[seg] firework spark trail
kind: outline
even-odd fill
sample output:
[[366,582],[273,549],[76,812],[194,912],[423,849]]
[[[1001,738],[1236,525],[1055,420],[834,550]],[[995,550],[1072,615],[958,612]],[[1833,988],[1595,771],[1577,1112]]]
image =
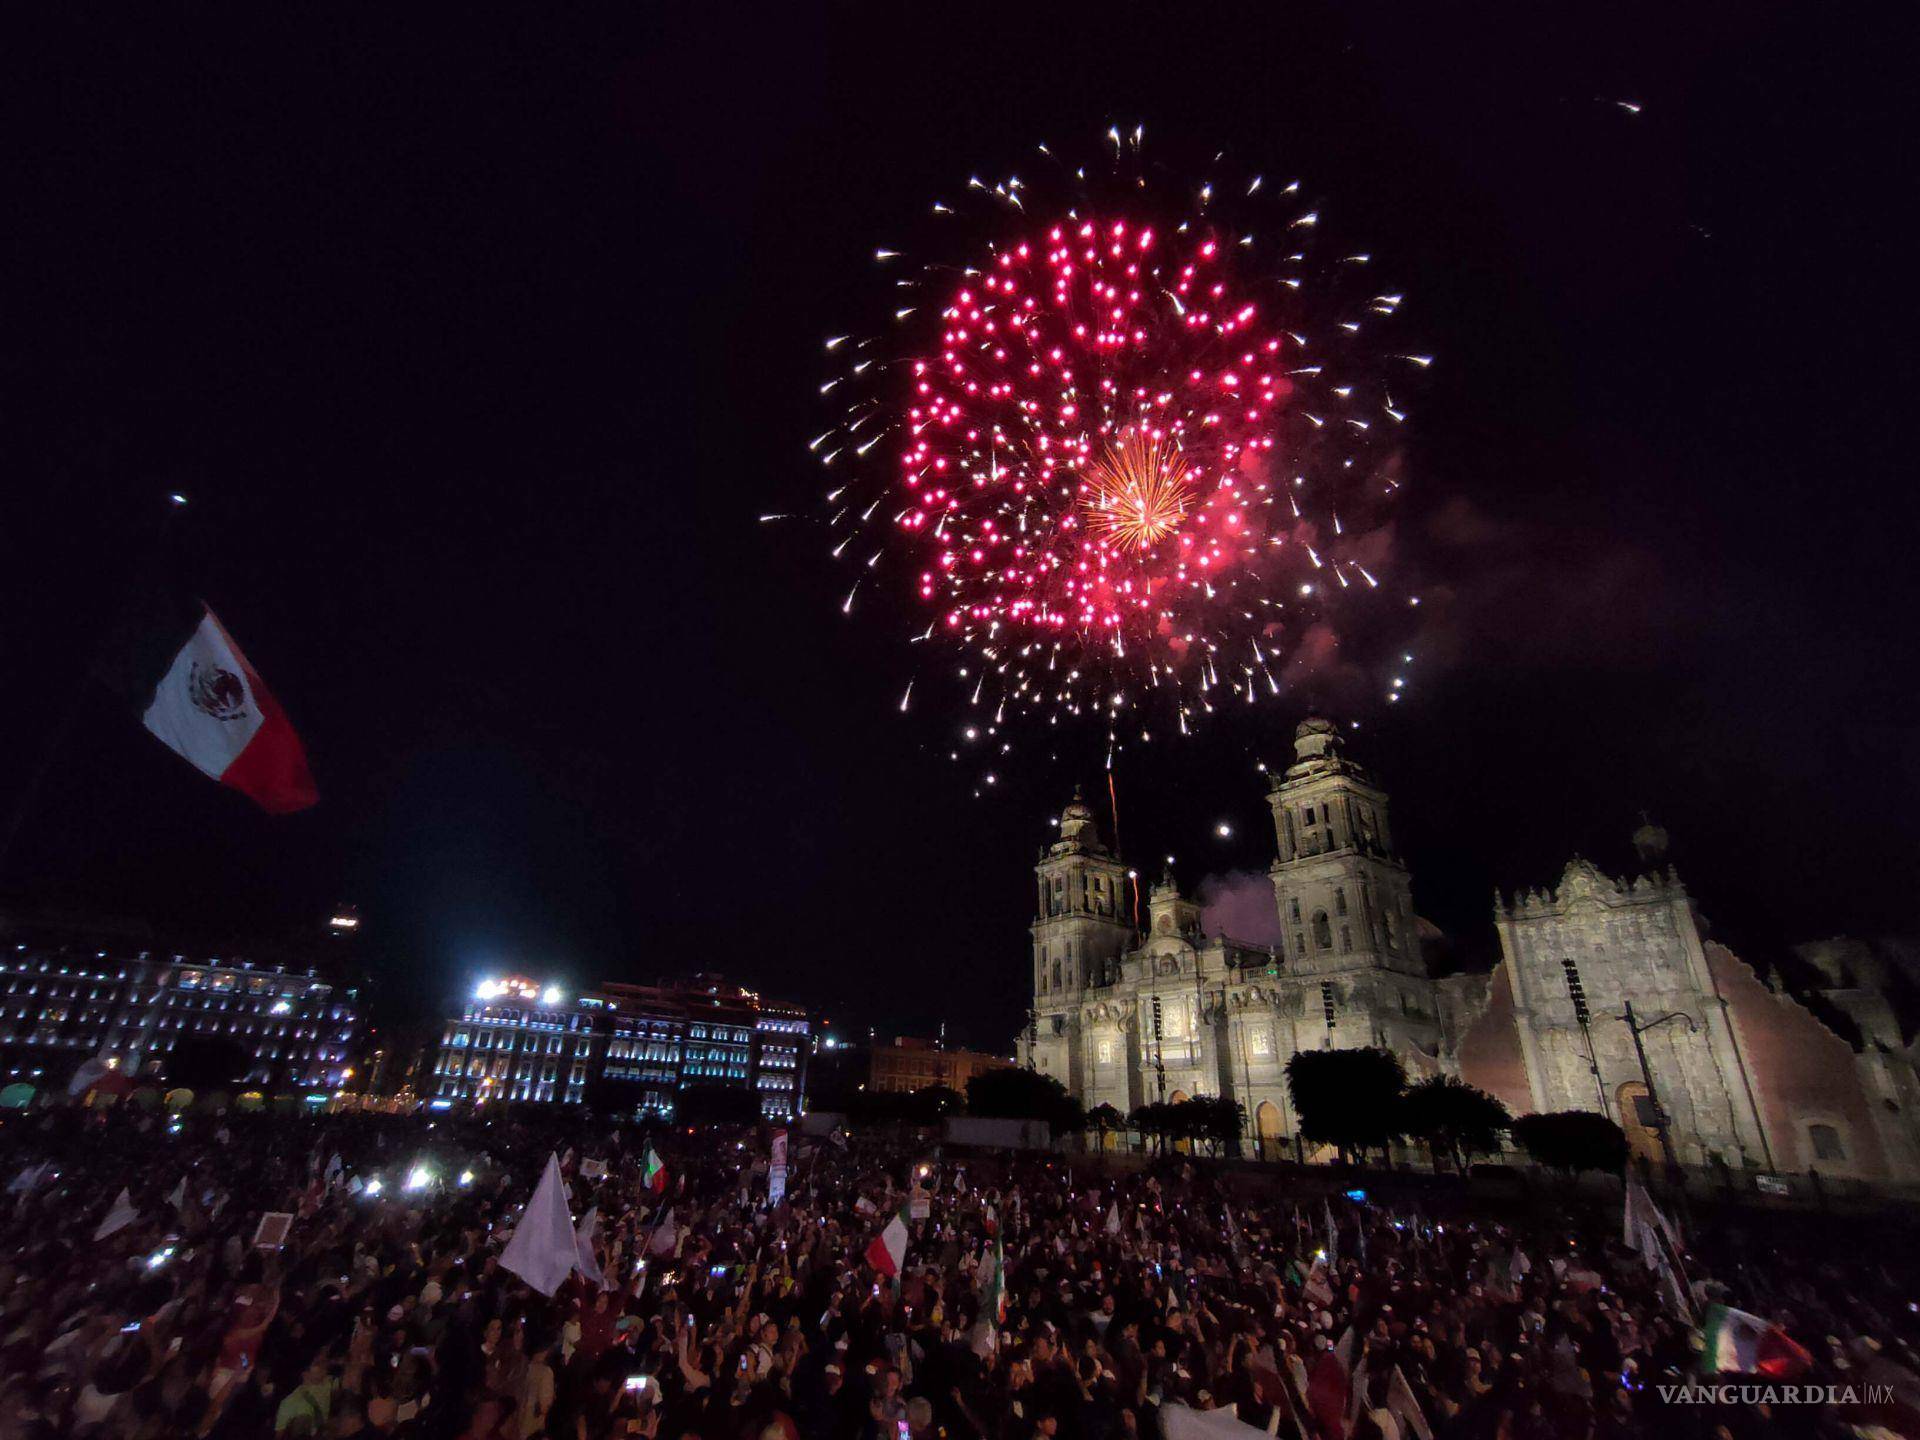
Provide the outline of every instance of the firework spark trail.
[[[916,268],[892,245],[875,252],[891,276],[892,331],[885,339],[836,336],[827,347],[840,368],[821,389],[848,408],[809,448],[832,472],[834,551],[865,562],[845,605],[873,568],[879,595],[906,615],[904,629],[953,655],[969,704],[1048,718],[1096,716],[1110,727],[1126,709],[1166,705],[1183,733],[1216,707],[1210,692],[1271,696],[1307,630],[1381,585],[1387,503],[1399,483],[1390,464],[1407,410],[1384,376],[1426,370],[1432,357],[1376,344],[1395,325],[1404,297],[1368,283],[1368,255],[1350,252],[1321,263],[1311,248],[1324,225],[1295,185],[1212,175],[1171,195],[1147,183],[1138,138],[1114,130],[1103,175],[1059,165],[1059,188],[971,179],[961,200],[933,206],[950,244],[937,263]],[[849,552],[845,537],[866,527],[882,539]],[[1214,664],[1250,648],[1260,664]]]

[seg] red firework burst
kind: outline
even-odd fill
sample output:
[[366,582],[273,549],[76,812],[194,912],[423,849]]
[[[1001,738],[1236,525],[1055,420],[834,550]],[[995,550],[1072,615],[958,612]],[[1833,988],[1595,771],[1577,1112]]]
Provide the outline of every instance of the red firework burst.
[[1168,691],[1181,720],[1213,704],[1212,691],[1277,693],[1290,650],[1336,592],[1378,586],[1368,560],[1381,549],[1377,508],[1395,483],[1381,472],[1380,434],[1402,419],[1359,336],[1398,307],[1398,295],[1337,300],[1339,271],[1365,265],[1361,255],[1316,268],[1305,251],[1319,216],[1295,205],[1275,244],[1222,222],[1205,187],[1197,211],[1162,210],[1134,184],[1125,207],[1064,206],[1051,224],[1026,219],[1031,196],[1017,180],[995,187],[997,225],[962,270],[932,267],[905,285],[930,302],[895,311],[904,343],[895,354],[875,340],[850,347],[850,369],[824,388],[854,394],[845,424],[814,442],[827,463],[862,465],[880,447],[879,493],[854,504],[845,484],[833,487],[834,524],[879,521],[894,537],[864,558],[870,568],[888,553],[911,556],[918,600],[932,609],[923,637],[972,651],[959,667],[977,703],[1107,717]]

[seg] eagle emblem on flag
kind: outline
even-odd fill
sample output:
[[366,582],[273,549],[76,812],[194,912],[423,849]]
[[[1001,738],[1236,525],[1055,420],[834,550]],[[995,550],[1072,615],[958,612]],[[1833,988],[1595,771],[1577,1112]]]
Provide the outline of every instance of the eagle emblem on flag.
[[221,667],[195,663],[190,666],[187,684],[190,698],[195,708],[217,720],[230,721],[244,717],[248,712],[246,689],[237,675]]

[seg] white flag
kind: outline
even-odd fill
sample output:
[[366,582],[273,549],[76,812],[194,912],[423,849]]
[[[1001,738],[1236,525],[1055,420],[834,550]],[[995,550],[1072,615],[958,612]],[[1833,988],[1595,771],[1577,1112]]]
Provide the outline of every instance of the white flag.
[[13,1194],[28,1193],[35,1189],[49,1177],[56,1173],[52,1161],[48,1160],[24,1168],[9,1185],[6,1193]]
[[177,1211],[183,1209],[186,1201],[186,1177],[183,1175],[172,1192],[167,1197],[168,1203]]
[[501,1257],[500,1266],[521,1277],[530,1287],[550,1297],[573,1270],[580,1257],[557,1156],[552,1156]]
[[1105,1224],[1106,1233],[1110,1235],[1120,1235],[1122,1227],[1117,1202],[1111,1203]]
[[661,1256],[670,1255],[674,1253],[678,1244],[678,1233],[674,1220],[674,1211],[670,1206],[664,1215],[656,1225],[648,1248],[651,1254]]
[[581,1274],[604,1290],[613,1288],[607,1281],[604,1268],[596,1258],[593,1244],[597,1229],[598,1220],[597,1205],[585,1212],[574,1233],[576,1250],[576,1265]]
[[123,1188],[93,1233],[94,1240],[103,1239],[136,1222],[139,1217],[132,1204],[128,1189]]

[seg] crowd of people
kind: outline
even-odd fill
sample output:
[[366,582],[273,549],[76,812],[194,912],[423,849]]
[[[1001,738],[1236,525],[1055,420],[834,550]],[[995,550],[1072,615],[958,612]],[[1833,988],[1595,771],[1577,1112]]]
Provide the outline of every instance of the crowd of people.
[[[1309,1440],[1913,1434],[1920,1305],[1900,1222],[1692,1223],[1681,1237],[1682,1280],[1623,1245],[1618,1209],[1588,1211],[1555,1195],[1501,1206],[1455,1191],[1395,1200],[1310,1176],[1170,1156],[1144,1163],[1062,1155],[954,1154],[915,1134],[786,1139],[784,1171],[770,1171],[771,1133],[613,1129],[582,1116],[184,1116],[54,1108],[0,1119],[0,1440],[393,1436],[429,1440],[1232,1440],[1261,1433]],[[1701,1309],[1716,1297],[1782,1324],[1808,1351],[1798,1384],[1839,1386],[1821,1404],[1723,1392],[1690,1405],[1670,1390],[1701,1374]],[[501,1262],[550,1157],[557,1155],[579,1241],[574,1272],[548,1295]]]

